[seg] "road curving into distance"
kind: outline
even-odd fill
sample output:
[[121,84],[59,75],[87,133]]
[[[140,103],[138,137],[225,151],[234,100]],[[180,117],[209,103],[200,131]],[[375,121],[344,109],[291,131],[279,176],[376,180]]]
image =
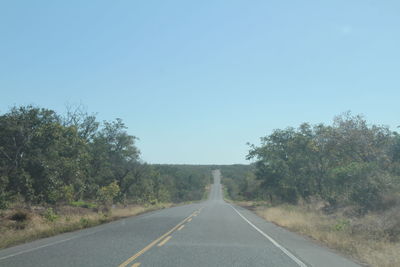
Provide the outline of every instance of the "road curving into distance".
[[39,240],[0,251],[0,266],[43,266],[47,267],[78,266],[107,266],[116,267],[131,266],[135,267],[142,266],[245,266],[294,267],[298,266],[347,267],[361,266],[305,238],[267,222],[250,211],[230,204],[223,200],[220,181],[220,171],[213,171],[214,180],[208,200],[201,203],[186,205],[152,212],[87,229]]

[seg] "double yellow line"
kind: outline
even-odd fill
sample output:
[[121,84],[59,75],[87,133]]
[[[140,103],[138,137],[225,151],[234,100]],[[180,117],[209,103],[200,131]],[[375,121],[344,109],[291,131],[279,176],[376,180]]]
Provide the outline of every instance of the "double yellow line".
[[[190,221],[193,216],[198,215],[202,208],[200,208],[187,217],[171,229],[167,232],[155,240],[153,241],[141,250],[128,259],[126,261],[119,265],[119,267],[124,267],[126,266],[150,249],[159,242],[166,237],[176,230],[185,223],[185,222]],[[169,240],[168,238],[167,242]]]

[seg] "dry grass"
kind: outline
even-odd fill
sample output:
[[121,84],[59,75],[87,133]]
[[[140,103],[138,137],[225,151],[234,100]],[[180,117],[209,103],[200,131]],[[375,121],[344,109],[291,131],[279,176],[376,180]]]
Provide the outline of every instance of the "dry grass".
[[353,217],[349,218],[338,212],[334,214],[327,215],[320,211],[301,206],[282,205],[274,207],[259,206],[253,208],[256,213],[267,220],[301,234],[308,236],[344,253],[372,266],[387,267],[400,266],[400,242],[391,240],[393,236],[388,236],[384,226],[385,219],[383,214],[370,214],[366,216],[358,218]]
[[[58,207],[56,212],[52,221],[44,215],[43,209],[15,210],[9,210],[3,211],[0,215],[0,248],[4,248],[38,239],[55,235],[62,233],[81,229],[97,225],[115,220],[140,214],[145,212],[170,207],[173,205],[166,202],[166,204],[150,205],[146,206],[140,205],[121,206],[113,208],[108,213],[97,212],[91,209],[78,208],[68,206]],[[12,216],[17,212],[21,212],[27,214],[27,219],[20,221],[12,220]]]

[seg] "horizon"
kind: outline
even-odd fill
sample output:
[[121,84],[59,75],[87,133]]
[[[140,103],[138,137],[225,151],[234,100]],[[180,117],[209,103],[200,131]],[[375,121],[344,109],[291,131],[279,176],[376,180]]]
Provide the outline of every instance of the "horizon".
[[43,1],[39,3],[27,1],[0,3],[0,86],[2,93],[0,112],[5,114],[11,106],[32,104],[64,114],[68,105],[84,105],[89,113],[96,113],[99,121],[121,118],[128,128],[128,133],[138,137],[136,144],[141,152],[142,160],[151,164],[219,165],[251,164],[245,157],[249,149],[247,143],[258,145],[260,138],[277,129],[298,127],[302,122],[331,124],[334,117],[350,110],[354,114],[363,114],[369,124],[385,125],[395,131],[400,124],[399,115],[400,81],[397,73],[400,66],[400,18],[396,12],[400,7],[400,3],[395,1],[337,1],[329,3],[274,1],[270,2],[258,1],[204,1],[196,4],[182,1],[136,3],[123,0],[111,3],[106,1],[63,2]]

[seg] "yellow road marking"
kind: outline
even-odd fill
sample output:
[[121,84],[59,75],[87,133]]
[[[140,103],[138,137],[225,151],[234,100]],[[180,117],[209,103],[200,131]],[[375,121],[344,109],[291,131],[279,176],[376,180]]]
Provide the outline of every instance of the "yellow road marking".
[[126,261],[119,265],[119,267],[125,267],[130,263],[143,254],[151,248],[161,240],[165,238],[165,237],[169,235],[178,228],[191,218],[196,211],[194,212],[179,223],[167,232],[155,240],[153,241],[141,250],[128,259]]
[[188,222],[191,222],[192,220],[192,218],[190,218],[189,217]]
[[192,216],[193,217],[195,217],[199,215],[201,211],[204,207],[201,208],[195,212]]
[[185,225],[182,225],[176,230],[179,231],[184,228]]
[[173,236],[169,236],[167,237],[156,246],[159,246],[160,247],[167,243],[171,238]]
[[135,263],[130,267],[139,267],[141,264],[142,263]]

